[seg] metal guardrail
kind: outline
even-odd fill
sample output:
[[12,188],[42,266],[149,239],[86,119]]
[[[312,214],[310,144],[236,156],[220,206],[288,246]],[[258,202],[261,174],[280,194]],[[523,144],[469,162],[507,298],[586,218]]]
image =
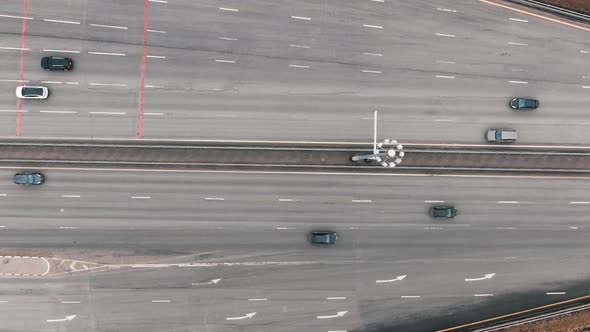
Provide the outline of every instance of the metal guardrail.
[[539,1],[533,0],[508,0],[512,2],[533,8],[538,9],[545,11],[564,17],[589,24],[590,24],[590,15],[588,15],[570,10],[560,7],[544,3]]

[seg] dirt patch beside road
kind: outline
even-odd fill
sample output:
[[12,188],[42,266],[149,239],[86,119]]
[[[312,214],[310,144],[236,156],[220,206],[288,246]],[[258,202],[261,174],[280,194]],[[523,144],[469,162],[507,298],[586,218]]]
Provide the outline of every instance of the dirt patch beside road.
[[512,328],[501,330],[504,332],[583,332],[590,331],[590,309],[572,314],[566,315],[552,319],[545,320]]
[[585,14],[590,15],[590,0],[538,0],[541,2],[548,4],[557,6],[574,11]]

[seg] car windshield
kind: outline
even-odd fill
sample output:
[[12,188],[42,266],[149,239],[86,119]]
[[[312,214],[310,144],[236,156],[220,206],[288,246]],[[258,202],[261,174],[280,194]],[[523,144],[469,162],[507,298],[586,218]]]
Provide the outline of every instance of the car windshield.
[[30,96],[34,95],[38,96],[43,95],[43,89],[39,88],[35,88],[25,87],[27,88],[23,88],[22,93],[25,96]]
[[496,140],[500,140],[502,139],[502,135],[501,130],[500,132],[499,130],[495,132],[495,138]]

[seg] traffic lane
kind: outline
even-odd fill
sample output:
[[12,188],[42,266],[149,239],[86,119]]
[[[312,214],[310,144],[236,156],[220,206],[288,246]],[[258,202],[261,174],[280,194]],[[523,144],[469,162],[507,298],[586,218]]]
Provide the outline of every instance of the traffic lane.
[[[33,249],[54,250],[76,256],[75,250],[96,250],[123,253],[130,258],[114,261],[123,264],[135,263],[133,256],[146,256],[163,257],[188,256],[209,253],[211,258],[195,268],[220,268],[233,265],[244,268],[270,267],[275,268],[305,266],[319,269],[327,265],[357,266],[361,264],[386,264],[383,268],[390,269],[389,264],[423,262],[448,262],[465,263],[476,261],[482,264],[507,261],[514,258],[526,261],[559,260],[566,255],[574,259],[584,259],[584,239],[588,234],[588,229],[534,230],[479,229],[467,227],[445,228],[441,227],[415,228],[365,228],[352,230],[336,226],[328,227],[308,226],[307,230],[302,228],[284,230],[267,227],[207,227],[195,226],[179,228],[172,226],[164,231],[152,228],[115,229],[88,228],[45,230],[20,230],[5,228],[2,233],[3,244],[12,250]],[[334,245],[311,245],[308,238],[309,230],[333,230],[339,232],[339,242]],[[83,257],[91,261],[93,257]]]

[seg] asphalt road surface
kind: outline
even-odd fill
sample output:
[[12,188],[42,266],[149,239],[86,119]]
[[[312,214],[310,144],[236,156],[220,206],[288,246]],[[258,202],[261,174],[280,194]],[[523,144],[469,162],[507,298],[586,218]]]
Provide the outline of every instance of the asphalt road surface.
[[[480,1],[321,1],[187,1],[126,1],[4,0],[0,16],[0,136],[115,138],[193,139],[276,140],[369,140],[372,136],[372,111],[380,110],[379,135],[409,142],[484,142],[484,131],[495,126],[518,129],[521,143],[590,143],[587,103],[590,93],[590,72],[584,72],[590,58],[589,27],[574,27]],[[40,84],[50,87],[49,100],[18,103],[14,91],[20,80],[29,85]],[[73,56],[75,69],[70,72],[44,72],[38,62],[46,55]],[[540,98],[541,106],[537,111],[517,113],[508,108],[508,102],[514,95]]]
[[[490,305],[500,312],[576,296],[575,287],[588,279],[588,224],[586,218],[590,202],[588,181],[564,178],[385,176],[314,175],[187,172],[151,172],[46,170],[47,183],[39,187],[21,187],[10,184],[11,170],[1,170],[0,201],[0,242],[3,248],[0,255],[42,255],[88,267],[68,273],[53,272],[39,279],[5,275],[0,286],[0,314],[11,319],[1,320],[0,330],[24,331],[428,331],[462,321],[455,317],[468,312],[473,320],[489,314]],[[337,230],[341,240],[333,247],[316,247],[307,243],[307,232],[319,229]],[[453,221],[437,221],[428,217],[428,207],[441,204],[455,205],[460,213]]]

